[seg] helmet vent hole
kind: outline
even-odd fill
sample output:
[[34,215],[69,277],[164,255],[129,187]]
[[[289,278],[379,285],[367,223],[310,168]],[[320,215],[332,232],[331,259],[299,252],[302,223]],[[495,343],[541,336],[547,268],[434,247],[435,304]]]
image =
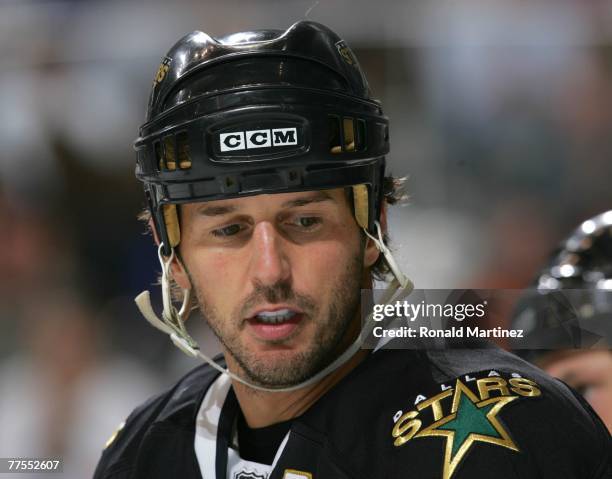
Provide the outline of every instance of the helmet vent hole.
[[356,119],[348,117],[341,118],[335,115],[329,115],[328,119],[329,131],[329,145],[331,154],[339,154],[345,152],[349,152],[364,151],[366,143],[366,122],[362,119]]
[[342,152],[342,146],[340,122],[340,117],[331,114],[328,118],[329,142],[329,146],[331,154],[338,154]]
[[157,167],[159,171],[165,169],[164,159],[162,146],[160,142],[156,141],[154,144],[154,149]]
[[356,123],[355,146],[355,151],[362,151],[365,149],[366,139],[366,125],[364,120],[358,119]]
[[166,169],[171,170],[176,170],[176,158],[175,143],[175,139],[173,135],[169,136],[163,137],[164,151],[165,165]]
[[191,168],[192,162],[191,163],[189,140],[187,132],[184,131],[177,134],[176,138],[178,154],[178,161],[180,169],[187,169]]
[[343,118],[343,140],[344,151],[351,152],[355,152],[355,135],[354,122],[352,118]]

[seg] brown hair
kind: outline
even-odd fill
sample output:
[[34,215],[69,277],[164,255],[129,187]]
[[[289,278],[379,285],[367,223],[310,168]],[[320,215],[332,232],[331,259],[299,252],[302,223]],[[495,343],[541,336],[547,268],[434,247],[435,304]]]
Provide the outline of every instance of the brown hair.
[[[408,200],[408,196],[405,190],[405,185],[406,177],[402,177],[396,178],[392,176],[386,176],[383,180],[383,186],[384,206],[404,203]],[[377,280],[387,280],[391,272],[382,254],[380,254],[379,257],[372,267],[372,276]],[[387,231],[383,231],[383,238],[385,245],[389,245],[389,237]]]

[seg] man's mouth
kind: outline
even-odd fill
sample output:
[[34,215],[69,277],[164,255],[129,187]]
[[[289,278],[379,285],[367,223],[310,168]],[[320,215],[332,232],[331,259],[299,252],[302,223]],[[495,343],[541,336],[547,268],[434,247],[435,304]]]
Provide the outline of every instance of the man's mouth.
[[253,316],[247,319],[247,322],[255,336],[259,339],[266,341],[281,341],[288,338],[296,329],[302,320],[304,316],[302,312],[289,308],[283,308],[272,310],[260,310]]
[[299,313],[290,309],[281,309],[276,311],[263,311],[255,315],[254,319],[260,322],[267,324],[280,324],[288,321]]

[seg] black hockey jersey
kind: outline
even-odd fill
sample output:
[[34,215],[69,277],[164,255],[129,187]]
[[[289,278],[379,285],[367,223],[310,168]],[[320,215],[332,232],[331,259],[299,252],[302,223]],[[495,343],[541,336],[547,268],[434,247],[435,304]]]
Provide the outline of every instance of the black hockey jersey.
[[[562,383],[509,353],[497,349],[425,351],[381,350],[373,353],[329,391],[303,415],[295,419],[277,455],[268,479],[473,479],[494,477],[498,479],[611,479],[611,437],[600,420],[585,401]],[[228,446],[239,407],[230,385],[211,396],[211,389],[226,378],[204,364],[192,371],[167,392],[150,400],[135,410],[105,450],[95,473],[95,479],[227,479]],[[209,402],[219,409],[207,429],[216,439],[204,464],[197,459],[195,450],[196,422],[201,405],[208,407]],[[259,477],[245,473],[241,477]]]

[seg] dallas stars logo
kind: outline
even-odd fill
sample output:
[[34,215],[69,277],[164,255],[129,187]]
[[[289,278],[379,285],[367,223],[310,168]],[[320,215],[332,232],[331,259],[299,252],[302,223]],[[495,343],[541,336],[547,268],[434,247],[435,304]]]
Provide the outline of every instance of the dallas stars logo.
[[[450,479],[461,462],[468,452],[479,443],[486,443],[516,451],[520,451],[498,417],[504,407],[520,397],[536,397],[542,394],[536,382],[516,375],[506,379],[495,371],[491,371],[488,376],[480,379],[466,375],[465,383],[457,377],[454,386],[441,384],[441,393],[429,398],[418,395],[415,401],[415,409],[405,413],[399,410],[394,417],[395,424],[392,431],[395,446],[399,447],[416,438],[429,437],[445,437],[445,447],[442,479]],[[478,395],[465,384],[470,382],[476,387]]]
[[517,398],[517,396],[497,397],[479,401],[478,397],[459,380],[457,380],[450,415],[432,424],[420,432],[418,436],[444,436],[446,440],[443,479],[449,479],[464,456],[476,442],[483,442],[503,446],[515,451],[519,450],[498,420],[497,415],[504,406]]

